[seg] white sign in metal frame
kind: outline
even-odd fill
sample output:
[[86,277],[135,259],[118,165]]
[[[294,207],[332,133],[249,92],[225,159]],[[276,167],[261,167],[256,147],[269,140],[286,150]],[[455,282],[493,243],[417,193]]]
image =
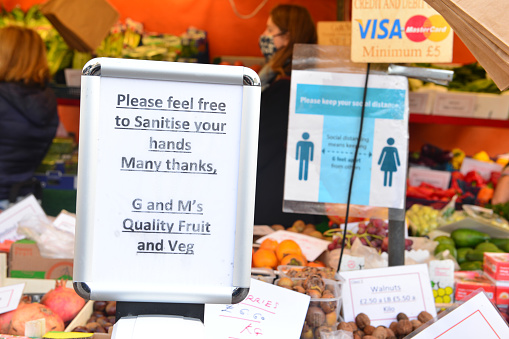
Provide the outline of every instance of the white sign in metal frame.
[[76,234],[74,268],[74,289],[86,299],[140,302],[209,303],[235,303],[243,300],[249,291],[250,277],[260,96],[260,80],[255,72],[245,67],[104,58],[90,60],[85,66],[82,75]]

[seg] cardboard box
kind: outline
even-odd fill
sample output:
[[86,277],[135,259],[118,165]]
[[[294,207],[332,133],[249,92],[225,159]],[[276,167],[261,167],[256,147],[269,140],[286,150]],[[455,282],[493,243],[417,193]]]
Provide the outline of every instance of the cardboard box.
[[477,96],[473,93],[451,92],[437,92],[435,95],[432,115],[436,115],[473,118],[475,110],[477,100]]
[[15,278],[57,279],[64,278],[68,280],[72,280],[73,266],[73,259],[60,259],[46,258],[41,256],[38,246],[35,242],[26,240],[20,240],[20,241],[13,243],[9,254],[9,271],[8,276]]
[[497,281],[509,281],[509,253],[484,253],[484,272],[492,278]]
[[474,112],[474,117],[479,118],[507,120],[509,115],[509,96],[505,95],[492,94],[482,93],[478,93],[475,107]]
[[68,46],[81,52],[92,52],[100,46],[101,42],[105,39],[109,32],[111,27],[116,23],[119,17],[119,13],[105,0],[49,0],[40,6],[40,10],[51,23],[64,39]]
[[455,301],[459,301],[461,300],[480,288],[482,288],[490,301],[494,302],[495,299],[496,287],[490,279],[484,275],[482,271],[460,271],[454,273],[456,285],[455,297],[454,295]]
[[417,92],[409,92],[409,110],[411,113],[422,114],[432,114],[434,100],[435,92],[431,91],[419,91]]
[[498,281],[494,279],[490,276],[486,275],[493,283],[496,287],[495,298],[495,303],[498,305],[509,305],[509,281]]
[[[65,332],[72,332],[72,330],[78,326],[84,326],[92,315],[93,311],[93,306],[94,302],[93,300],[89,300],[73,320],[69,323],[65,329]],[[111,327],[109,333],[95,333],[92,339],[110,339],[112,334],[112,329]]]

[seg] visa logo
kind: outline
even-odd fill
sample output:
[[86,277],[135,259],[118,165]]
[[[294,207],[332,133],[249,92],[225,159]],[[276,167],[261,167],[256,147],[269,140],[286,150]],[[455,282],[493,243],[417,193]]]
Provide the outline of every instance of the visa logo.
[[400,19],[395,19],[391,26],[389,19],[384,19],[380,20],[376,19],[368,19],[364,25],[362,20],[356,20],[358,23],[360,31],[361,39],[366,39],[368,36],[372,39],[390,39],[397,38],[402,39],[402,34],[403,30],[400,23]]

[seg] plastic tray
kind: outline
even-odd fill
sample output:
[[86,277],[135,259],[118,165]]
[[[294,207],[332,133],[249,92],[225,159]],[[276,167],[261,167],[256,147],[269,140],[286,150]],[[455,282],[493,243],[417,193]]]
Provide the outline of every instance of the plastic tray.
[[334,279],[335,273],[333,269],[329,267],[312,267],[306,266],[284,265],[279,265],[277,268],[277,272],[279,276],[283,276],[293,278],[306,278],[310,273],[315,272],[322,272],[318,274],[320,274],[323,278],[328,279]]

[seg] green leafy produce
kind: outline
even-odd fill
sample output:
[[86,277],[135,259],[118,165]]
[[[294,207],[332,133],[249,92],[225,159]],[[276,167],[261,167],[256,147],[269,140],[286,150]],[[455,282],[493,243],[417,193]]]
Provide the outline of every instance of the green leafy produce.
[[497,204],[493,205],[489,204],[485,207],[490,208],[494,211],[493,212],[507,219],[509,218],[509,202],[508,202],[501,204]]
[[[474,92],[500,94],[500,90],[489,76],[485,70],[478,62],[452,68],[453,72],[454,72],[452,81],[449,82],[447,89],[451,91]],[[422,67],[444,69],[442,66],[431,64],[416,64],[417,66]],[[427,86],[425,82],[423,86]],[[446,69],[451,69],[450,67]]]

